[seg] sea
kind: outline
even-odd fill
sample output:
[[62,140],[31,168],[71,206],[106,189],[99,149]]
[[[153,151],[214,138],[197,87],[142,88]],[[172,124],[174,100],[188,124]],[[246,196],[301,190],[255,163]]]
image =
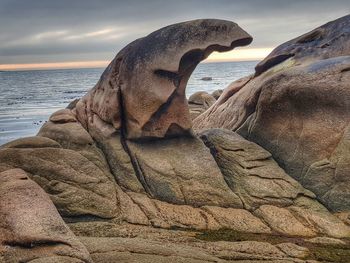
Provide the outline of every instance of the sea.
[[[10,71],[0,72],[0,145],[15,139],[23,137],[36,135],[40,128],[52,113],[67,106],[72,101],[77,98],[81,98],[84,94],[96,84],[104,69],[101,68],[83,69],[38,70],[24,71]],[[223,89],[235,80],[248,75],[254,72],[254,68],[258,61],[249,61],[245,62],[227,62],[205,63],[199,64],[191,76],[186,89],[186,97],[198,91],[206,91],[210,93],[218,89]],[[204,77],[210,77],[213,79],[209,81],[201,80]]]

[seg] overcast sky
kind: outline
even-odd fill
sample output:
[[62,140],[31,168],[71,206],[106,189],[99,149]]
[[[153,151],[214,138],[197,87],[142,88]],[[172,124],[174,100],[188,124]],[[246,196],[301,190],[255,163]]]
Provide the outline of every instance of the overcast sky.
[[141,37],[159,28],[173,23],[200,18],[215,18],[231,20],[237,23],[254,37],[253,43],[249,47],[254,49],[261,48],[271,48],[327,22],[350,13],[350,5],[349,0],[223,0],[174,0],[170,1],[152,0],[126,0],[122,1],[113,0],[0,0],[0,64],[43,63],[52,62],[93,61],[111,60],[120,49],[135,38]]

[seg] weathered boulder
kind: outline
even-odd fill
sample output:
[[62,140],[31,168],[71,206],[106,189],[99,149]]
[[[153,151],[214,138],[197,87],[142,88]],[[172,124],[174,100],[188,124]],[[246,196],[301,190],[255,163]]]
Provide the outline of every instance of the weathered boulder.
[[194,119],[209,108],[209,107],[215,103],[216,99],[211,95],[206,92],[202,91],[200,91],[191,95],[188,100],[188,104],[191,117],[192,121]]
[[242,203],[238,196],[232,192],[226,183],[221,173],[209,151],[199,139],[190,137],[185,138],[173,138],[165,140],[161,140],[141,142],[127,142],[130,155],[134,164],[138,177],[144,188],[154,198],[176,204],[186,204],[194,206],[211,205],[216,205],[226,207],[231,207],[242,208]]
[[211,129],[200,134],[200,137],[211,151],[223,174],[227,183],[233,192],[237,194],[243,203],[245,209],[254,210],[264,204],[268,204],[280,206],[287,206],[292,205],[299,196],[304,196],[312,199],[316,196],[311,192],[303,188],[299,183],[284,172],[273,159],[270,153],[255,143],[246,140],[239,135],[231,131],[222,129]]
[[211,94],[216,100],[220,97],[223,92],[223,90],[221,89],[220,89],[213,91]]
[[350,24],[350,16],[345,16],[286,43],[278,47],[264,60],[256,68],[256,76],[246,82],[241,80],[232,85],[239,87],[237,92],[232,93],[224,102],[220,101],[223,96],[209,109],[194,120],[194,129],[201,130],[214,127],[230,129],[236,131],[247,139],[256,142],[270,152],[283,169],[306,188],[313,191],[321,202],[333,211],[350,211],[350,190],[349,163],[349,146],[350,93],[350,36],[349,32]]
[[260,74],[288,59],[293,58],[293,63],[300,64],[310,63],[310,61],[314,61],[338,57],[350,54],[350,46],[349,42],[350,34],[350,16],[348,15],[333,21],[329,22],[309,32],[282,44],[276,48],[263,60],[256,66],[256,75]]
[[[19,139],[26,142],[27,148],[10,148],[9,145],[0,148],[0,171],[5,171],[12,168],[20,168],[26,171],[30,177],[40,185],[50,196],[55,205],[62,215],[67,216],[92,215],[104,218],[110,218],[115,217],[117,210],[117,205],[116,192],[113,179],[109,176],[95,164],[77,152],[72,150],[59,148],[52,140],[37,136],[36,139],[30,138],[32,146],[28,144],[28,139]],[[13,141],[12,145],[17,144],[18,147],[20,142]],[[46,145],[42,143],[45,139],[48,143]]]
[[123,130],[127,139],[137,139],[150,137],[157,138],[188,134],[192,125],[185,95],[186,84],[192,72],[200,61],[206,58],[214,51],[228,51],[235,47],[249,44],[252,40],[251,36],[244,31],[236,24],[229,21],[210,19],[202,19],[176,24],[160,29],[131,43],[120,51],[105,71],[95,87],[76,104],[77,119],[88,129],[92,126],[102,129],[100,122],[111,125],[115,130]]
[[46,193],[34,182],[30,180],[24,171],[20,169],[14,169],[0,172],[0,262],[65,262],[69,263],[84,262],[92,262],[89,253],[81,242],[77,239],[64,222]]
[[[252,80],[252,75],[247,77],[244,77],[230,84],[223,92],[216,102],[206,111],[193,120],[193,128],[198,131],[214,128],[224,128],[234,130],[241,126],[250,113],[253,113],[258,94],[257,88],[258,88],[259,81]],[[242,89],[247,83],[253,87],[249,89],[246,88]]]

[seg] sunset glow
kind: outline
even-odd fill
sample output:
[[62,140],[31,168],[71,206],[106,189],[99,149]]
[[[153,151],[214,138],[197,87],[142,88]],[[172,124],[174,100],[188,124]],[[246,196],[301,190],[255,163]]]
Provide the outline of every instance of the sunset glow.
[[[47,63],[41,63],[19,64],[0,64],[0,70],[29,70],[52,69],[57,69],[80,68],[91,68],[106,67],[110,61],[104,60],[99,61],[87,61],[69,62]],[[229,52],[220,53],[216,52],[212,53],[205,62],[218,62],[241,61],[245,61],[260,60],[267,56],[272,50],[272,48],[247,48],[243,49],[236,49]]]

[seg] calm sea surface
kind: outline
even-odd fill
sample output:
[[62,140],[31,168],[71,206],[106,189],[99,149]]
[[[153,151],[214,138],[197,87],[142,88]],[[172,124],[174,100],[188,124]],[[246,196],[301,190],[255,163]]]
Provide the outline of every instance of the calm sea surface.
[[[22,137],[35,135],[41,126],[53,112],[64,107],[74,99],[82,97],[85,93],[95,85],[104,69],[98,68],[96,69],[76,69],[54,70],[20,71],[0,72],[0,145],[12,140]],[[186,89],[188,97],[196,91],[204,91],[211,92],[215,90],[224,88],[233,81],[237,79],[252,73],[257,62],[228,62],[226,63],[207,63],[199,64],[190,79]],[[204,81],[200,79],[203,77],[212,77],[212,81]]]

